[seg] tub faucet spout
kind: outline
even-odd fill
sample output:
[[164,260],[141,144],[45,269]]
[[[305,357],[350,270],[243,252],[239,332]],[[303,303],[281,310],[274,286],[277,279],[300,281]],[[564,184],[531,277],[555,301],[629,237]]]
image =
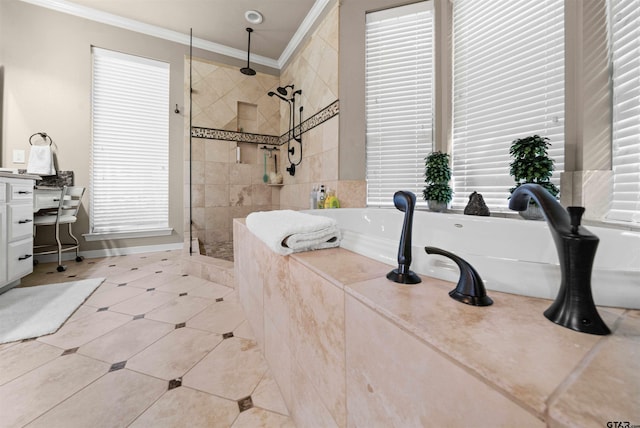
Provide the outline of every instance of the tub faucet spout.
[[599,238],[580,225],[581,218],[585,209],[581,207],[569,207],[565,210],[555,198],[545,189],[541,186],[536,184],[523,184],[514,191],[510,199],[509,208],[513,210],[522,211],[528,206],[530,197],[540,206],[548,225],[557,249],[562,278],[558,294],[554,302],[544,313],[548,319],[567,328],[586,333],[600,335],[610,334],[610,330],[599,316],[593,300],[591,288],[591,273]]
[[397,191],[394,195],[394,204],[397,209],[405,213],[399,246],[398,255],[398,268],[393,270],[387,274],[387,278],[397,283],[412,284],[416,284],[421,282],[420,277],[409,269],[412,260],[411,245],[413,214],[417,197],[412,192],[406,191]]
[[457,264],[460,271],[459,279],[455,289],[449,292],[450,297],[460,302],[475,306],[488,306],[493,304],[493,300],[487,296],[483,281],[477,271],[464,259],[454,254],[439,248],[426,246],[425,250],[427,254],[434,254],[447,257],[452,260]]

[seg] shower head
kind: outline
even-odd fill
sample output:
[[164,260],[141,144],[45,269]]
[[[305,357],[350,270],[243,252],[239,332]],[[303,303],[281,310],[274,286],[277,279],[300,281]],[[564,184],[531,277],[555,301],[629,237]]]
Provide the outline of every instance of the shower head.
[[279,87],[276,89],[278,93],[284,96],[288,96],[288,92],[287,88],[291,88],[292,90],[294,89],[294,85],[293,84],[282,87]]
[[251,28],[246,28],[246,30],[248,34],[248,38],[247,59],[247,67],[240,68],[240,72],[246,75],[251,76],[255,75],[256,71],[250,67],[250,50],[251,34],[254,30]]

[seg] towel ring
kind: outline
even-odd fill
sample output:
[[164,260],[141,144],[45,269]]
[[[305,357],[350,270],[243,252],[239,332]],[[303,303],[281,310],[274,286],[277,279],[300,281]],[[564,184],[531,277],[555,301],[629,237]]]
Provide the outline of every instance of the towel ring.
[[31,135],[31,137],[29,139],[29,144],[32,145],[33,145],[32,138],[37,135],[39,135],[46,143],[48,139],[48,145],[51,146],[52,144],[52,139],[44,132],[38,132]]

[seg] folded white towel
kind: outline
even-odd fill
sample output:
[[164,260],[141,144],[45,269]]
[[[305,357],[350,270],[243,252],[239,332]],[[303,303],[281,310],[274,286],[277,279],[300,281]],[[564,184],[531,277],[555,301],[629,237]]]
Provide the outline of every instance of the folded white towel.
[[31,145],[30,154],[27,169],[27,173],[42,175],[47,176],[52,175],[56,175],[53,159],[53,154],[51,149],[51,145]]
[[246,219],[246,224],[249,230],[264,242],[273,251],[279,254],[284,255],[305,251],[336,247],[340,245],[341,235],[335,219],[289,210],[276,210],[272,211],[255,212],[248,215]]

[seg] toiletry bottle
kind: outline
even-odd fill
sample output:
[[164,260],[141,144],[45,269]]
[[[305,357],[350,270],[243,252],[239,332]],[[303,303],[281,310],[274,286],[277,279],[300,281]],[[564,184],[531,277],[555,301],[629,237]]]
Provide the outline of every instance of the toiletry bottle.
[[339,208],[339,202],[336,196],[335,190],[331,189],[327,189],[327,195],[325,200],[324,207],[325,209],[334,208]]
[[312,189],[309,196],[309,205],[310,203],[309,209],[317,209],[317,187],[314,185],[312,188]]
[[319,208],[318,207],[318,193],[320,193],[320,186],[319,186],[316,184],[314,184],[313,187],[313,209]]
[[325,189],[324,185],[320,185],[320,189],[317,203],[317,207],[320,209],[323,209],[324,207],[324,203],[326,198]]
[[314,184],[313,187],[313,208],[314,210],[318,208],[318,196],[320,196],[320,186],[316,184]]
[[328,187],[327,188],[325,194],[326,195],[325,198],[323,206],[323,208],[328,209],[329,207],[330,200],[332,197],[332,189]]
[[336,197],[338,196],[334,196],[334,198],[331,204],[331,207],[329,208],[340,208],[340,203],[338,198]]

